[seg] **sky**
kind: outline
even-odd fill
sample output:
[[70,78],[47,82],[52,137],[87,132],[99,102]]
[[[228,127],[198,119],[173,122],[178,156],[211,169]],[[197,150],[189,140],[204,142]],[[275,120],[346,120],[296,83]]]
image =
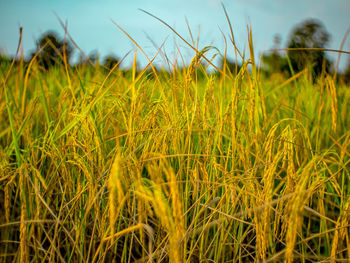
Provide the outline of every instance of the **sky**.
[[[189,48],[165,26],[155,19],[139,10],[143,9],[164,20],[188,41],[192,41],[186,23],[186,18],[195,38],[199,35],[199,49],[209,46],[214,46],[223,54],[225,47],[223,33],[228,40],[229,34],[229,28],[221,4],[225,5],[231,21],[236,42],[240,50],[248,53],[247,36],[247,25],[251,25],[256,56],[260,56],[264,52],[273,47],[273,39],[276,34],[280,35],[282,40],[281,46],[285,48],[290,33],[294,26],[309,18],[320,19],[331,36],[331,40],[327,47],[333,49],[338,49],[347,30],[350,26],[350,0],[344,0],[197,0],[176,0],[172,1],[158,0],[105,0],[101,1],[83,0],[0,0],[0,52],[10,55],[14,55],[16,51],[19,37],[19,27],[23,27],[23,44],[24,54],[28,56],[30,52],[35,50],[35,40],[43,33],[49,30],[57,31],[62,38],[65,33],[56,16],[67,22],[67,28],[69,33],[82,50],[87,54],[97,50],[102,60],[106,55],[113,54],[120,58],[130,52],[122,65],[127,66],[132,62],[135,46],[132,42],[112,21],[124,29],[144,50],[149,57],[157,53],[157,48],[165,41],[163,50],[172,61],[176,58],[180,59],[176,45],[187,62],[195,53]],[[144,65],[147,61],[146,57],[138,50],[138,59],[140,64]],[[340,64],[343,69],[350,56],[345,54],[341,59]],[[228,50],[228,56],[234,59],[234,50],[230,44]],[[350,51],[350,39],[346,40],[343,50]],[[158,56],[154,61],[160,64],[165,62],[162,56]],[[328,54],[332,60],[336,60],[337,54]]]

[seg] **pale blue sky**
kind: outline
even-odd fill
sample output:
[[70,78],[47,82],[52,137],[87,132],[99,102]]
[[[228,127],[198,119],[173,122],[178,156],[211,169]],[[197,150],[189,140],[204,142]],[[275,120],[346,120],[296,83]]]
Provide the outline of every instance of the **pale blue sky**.
[[[228,36],[229,29],[221,6],[221,2],[225,5],[231,20],[236,40],[241,49],[247,46],[247,34],[246,27],[249,22],[252,26],[255,48],[257,56],[264,49],[272,48],[273,38],[276,33],[282,36],[282,46],[286,45],[288,35],[293,26],[310,17],[320,19],[332,37],[329,48],[338,49],[345,33],[350,24],[350,0],[295,0],[291,1],[273,0],[182,0],[172,1],[150,0],[106,0],[102,1],[82,0],[0,0],[0,51],[14,55],[17,46],[19,25],[23,27],[23,46],[26,55],[34,48],[34,40],[47,30],[56,30],[62,37],[64,32],[55,16],[54,11],[62,19],[68,21],[68,31],[76,42],[87,54],[96,49],[103,56],[114,52],[119,58],[135,48],[131,41],[111,22],[111,18],[124,29],[150,54],[154,54],[156,51],[147,35],[159,46],[167,38],[166,51],[170,58],[174,57],[174,41],[183,48],[183,55],[193,56],[191,50],[184,48],[185,44],[178,40],[172,32],[159,22],[138,10],[138,8],[144,9],[164,20],[178,31],[181,35],[190,40],[185,21],[186,16],[194,32],[198,32],[198,26],[200,26],[200,46],[215,45],[220,51],[224,51],[224,43],[219,27]],[[350,43],[348,39],[343,49],[350,50]],[[348,58],[344,54],[341,65],[345,64]],[[140,52],[139,59],[141,63],[146,62]],[[233,49],[229,48],[229,55],[233,58]],[[130,63],[131,57],[124,64]],[[161,57],[156,61],[161,63]]]

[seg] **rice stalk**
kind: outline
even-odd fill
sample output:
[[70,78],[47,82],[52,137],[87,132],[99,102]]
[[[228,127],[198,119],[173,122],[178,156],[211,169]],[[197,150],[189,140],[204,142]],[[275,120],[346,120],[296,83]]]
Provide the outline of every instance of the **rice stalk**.
[[119,205],[121,204],[125,196],[123,185],[124,177],[123,179],[123,174],[122,170],[120,166],[121,161],[121,157],[119,152],[117,149],[117,153],[111,167],[111,169],[108,181],[109,195],[108,199],[109,201],[109,210],[110,228],[110,232],[112,237],[115,233],[115,224],[118,218]]
[[[335,226],[335,230],[331,249],[331,262],[336,262],[337,256],[337,255],[341,253],[342,252],[339,252],[343,247],[344,240],[345,241],[349,242],[349,234],[348,229],[349,231],[350,215],[350,198],[348,197],[344,204],[341,215],[338,218]],[[349,247],[347,247],[347,255],[350,259],[350,254]]]
[[21,173],[17,176],[19,176],[19,182],[21,201],[20,230],[20,262],[25,262],[25,263],[29,262],[28,239],[27,231],[27,227],[28,227],[26,222],[27,220],[27,208],[28,210],[27,203],[27,190],[25,184],[24,174],[26,171],[25,172],[23,165],[21,168]]
[[302,224],[304,207],[310,197],[318,186],[318,182],[310,182],[311,178],[312,170],[313,163],[310,163],[303,171],[300,175],[293,197],[288,201],[288,217],[287,222],[286,243],[285,262],[293,262],[294,256],[294,252],[297,236],[301,235],[302,229]]

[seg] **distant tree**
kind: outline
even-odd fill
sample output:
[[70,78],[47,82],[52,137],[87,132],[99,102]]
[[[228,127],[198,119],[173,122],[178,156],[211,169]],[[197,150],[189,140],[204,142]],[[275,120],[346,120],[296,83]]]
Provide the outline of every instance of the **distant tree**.
[[262,58],[264,72],[268,75],[271,75],[275,73],[280,73],[287,76],[289,75],[289,68],[287,59],[283,56],[277,51],[280,48],[281,38],[279,35],[275,35],[274,40],[274,44],[272,53],[264,54]]
[[345,83],[350,84],[350,58],[347,63],[346,69],[345,70],[343,74],[342,75],[342,79],[343,79]]
[[[0,52],[0,65],[7,65],[12,63],[14,59],[14,65],[19,65],[17,64],[21,63],[21,60],[19,56],[8,56],[5,54],[1,54]],[[24,59],[22,62],[26,63],[26,62]]]
[[88,55],[80,53],[78,57],[78,64],[85,64],[90,65],[92,64],[97,65],[99,63],[100,57],[100,56],[97,50],[92,50]]
[[[325,48],[330,38],[330,36],[323,25],[319,20],[313,19],[307,19],[295,27],[292,31],[289,38],[288,44],[288,48]],[[292,63],[292,67],[300,71],[301,70],[308,66],[312,66],[314,75],[319,75],[323,70],[329,71],[331,63],[327,58],[324,51],[314,51],[305,50],[301,51],[288,51],[287,53]]]
[[78,64],[83,64],[87,63],[88,59],[88,57],[81,53],[80,53],[78,57]]
[[94,64],[97,65],[95,64],[99,63],[100,55],[98,51],[96,50],[94,50],[90,52],[88,56],[89,56],[89,60]]
[[64,47],[65,45],[65,53],[67,58],[68,64],[70,60],[73,52],[73,47],[69,41],[64,42],[58,35],[55,31],[48,31],[39,37],[37,44],[37,49],[44,47],[40,52],[38,57],[41,64],[47,69],[52,66],[58,63],[62,63],[62,60],[59,55],[63,55]]
[[107,55],[109,56],[105,57],[103,64],[106,68],[111,69],[117,64],[119,63],[119,59],[116,56],[112,55]]
[[[235,74],[239,72],[241,68],[241,65],[240,65],[234,61],[226,58],[226,68],[228,68],[229,69],[231,73]],[[223,68],[224,62],[224,61],[222,58],[220,61],[220,68]]]
[[0,53],[0,64],[4,63],[9,61],[8,57]]

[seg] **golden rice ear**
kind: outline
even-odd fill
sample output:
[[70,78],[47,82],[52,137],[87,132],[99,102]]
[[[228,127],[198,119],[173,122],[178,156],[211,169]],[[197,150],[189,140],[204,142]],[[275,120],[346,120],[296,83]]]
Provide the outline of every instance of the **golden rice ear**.
[[294,256],[294,251],[297,241],[297,237],[302,235],[302,231],[305,205],[309,202],[309,199],[314,193],[317,189],[322,179],[318,178],[314,181],[312,179],[312,171],[314,164],[313,162],[310,162],[301,173],[293,196],[287,203],[288,211],[287,227],[286,238],[286,243],[285,262],[289,263],[293,262]]
[[332,244],[331,251],[331,262],[335,262],[338,257],[339,251],[343,248],[343,244],[346,240],[349,246],[349,232],[348,232],[350,220],[350,198],[348,197],[344,204],[343,208],[340,215],[337,220],[335,227],[335,231]]
[[[156,184],[149,180],[144,179],[137,186],[138,192],[137,190],[136,194],[144,199],[149,201],[152,205],[154,212],[162,226],[167,232],[167,237],[169,244],[168,250],[170,262],[183,262],[184,258],[183,251],[183,246],[182,244],[184,236],[184,227],[183,222],[182,211],[178,213],[179,206],[181,207],[181,201],[173,199],[171,203],[168,202],[168,197],[164,193],[160,185]],[[176,198],[178,194],[178,190],[173,187],[175,186],[170,186],[171,190],[170,199]]]
[[117,213],[120,204],[122,204],[125,197],[125,194],[123,186],[125,180],[123,177],[124,175],[122,171],[121,164],[121,158],[119,149],[118,148],[116,155],[112,164],[110,172],[108,181],[109,195],[109,211],[110,225],[111,235],[113,236],[115,232],[115,224],[117,219],[119,215]]
[[27,164],[23,164],[20,168],[19,180],[20,192],[21,204],[20,225],[20,261],[23,262],[29,262],[30,254],[29,256],[28,235],[27,230],[28,224],[26,223],[27,219],[27,214],[28,204],[26,194],[27,196],[28,190],[26,189],[25,174],[27,174],[26,165]]
[[334,80],[330,75],[327,75],[326,79],[326,83],[327,89],[331,98],[331,102],[332,124],[332,131],[336,133],[338,114],[338,104],[337,93],[335,85]]

